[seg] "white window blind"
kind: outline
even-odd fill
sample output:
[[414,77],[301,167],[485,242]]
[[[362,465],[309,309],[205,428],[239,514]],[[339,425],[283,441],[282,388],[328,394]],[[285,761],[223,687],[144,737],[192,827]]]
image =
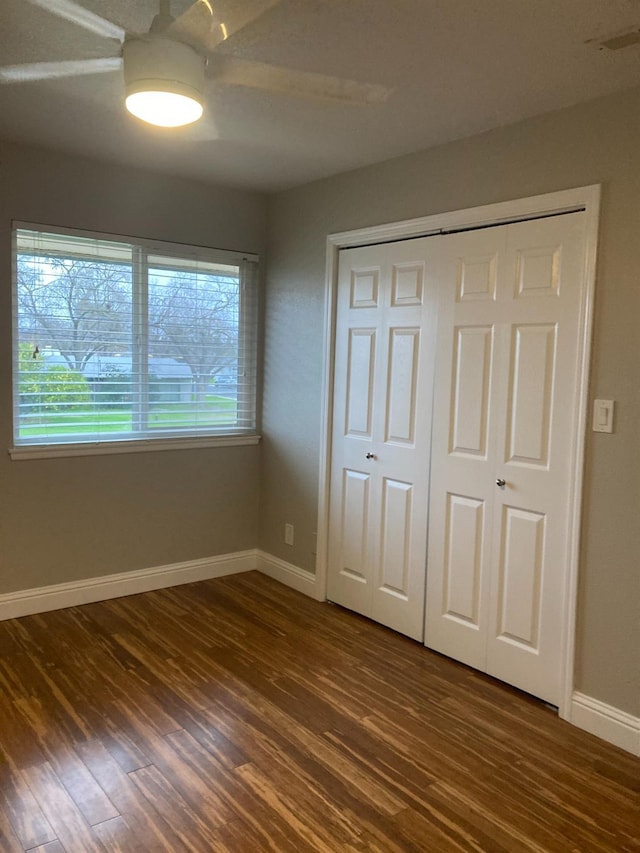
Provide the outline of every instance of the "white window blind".
[[251,433],[255,431],[256,323],[256,258],[192,247],[22,227],[14,228],[14,442],[15,446],[106,442]]

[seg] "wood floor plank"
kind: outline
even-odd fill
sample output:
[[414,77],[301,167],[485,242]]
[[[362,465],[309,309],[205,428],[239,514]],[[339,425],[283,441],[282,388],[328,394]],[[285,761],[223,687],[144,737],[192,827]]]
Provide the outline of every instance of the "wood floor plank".
[[192,851],[215,850],[220,844],[220,839],[213,826],[209,823],[207,814],[198,814],[155,765],[132,772],[128,775],[149,803],[161,812],[186,849]]
[[272,851],[272,853],[301,853],[310,850],[299,845],[294,846],[287,836],[278,836],[268,829],[269,812],[259,811],[257,815],[258,819],[263,821],[267,829],[266,833],[257,833],[253,824],[250,825],[240,819],[230,822],[218,830],[221,842],[230,853],[260,853],[260,851]]
[[107,749],[125,773],[147,766],[153,762],[134,741],[128,732],[109,721],[107,725],[109,733],[101,735],[101,739]]
[[20,839],[14,830],[6,810],[0,809],[0,849],[5,853],[24,853],[25,849]]
[[253,572],[0,623],[0,853],[116,853],[263,853],[634,853],[640,853],[640,760],[563,722],[542,703],[336,606],[318,603]]
[[410,808],[395,818],[402,849],[421,851],[436,850],[440,853],[485,853],[489,850],[493,853],[507,853],[504,849],[497,846],[483,846],[480,840],[476,839],[472,833],[465,829],[461,822],[450,822],[438,808],[431,808],[427,817]]
[[76,751],[68,747],[63,743],[58,743],[55,749],[48,748],[49,762],[56,775],[89,825],[101,823],[117,817],[119,813],[79,756]]
[[[363,804],[367,802],[383,813],[394,814],[404,809],[404,803],[390,792],[387,786],[368,773],[361,770],[356,763],[347,761],[340,750],[292,717],[280,706],[265,698],[265,690],[256,691],[245,681],[236,679],[224,690],[224,700],[219,684],[216,690],[227,717],[235,713],[235,722],[226,724],[237,737],[240,726],[250,724],[250,728],[245,736],[247,745],[252,747],[251,756],[254,761],[269,763],[275,760],[274,752],[279,752],[283,760],[294,747],[300,754],[298,764],[308,766],[307,775],[318,783],[323,775],[328,788],[334,788],[348,778],[350,792],[358,792]],[[306,695],[305,700],[310,708],[316,707],[312,697]],[[299,696],[283,702],[285,707],[289,707],[290,702],[301,701]],[[256,750],[261,744],[263,751]],[[320,715],[319,720],[325,719]]]
[[103,853],[104,848],[93,836],[88,826],[71,798],[49,764],[24,769],[22,773],[34,796],[60,842],[68,853]]
[[197,719],[192,715],[191,719],[184,720],[183,729],[191,735],[207,752],[213,756],[222,767],[231,770],[248,762],[247,756],[211,724],[204,719]]
[[[532,809],[531,790],[509,788],[508,792],[498,787],[487,790],[489,798],[499,796],[503,802],[502,819],[487,818],[486,798],[479,794],[477,788],[463,790],[444,784],[437,784],[429,791],[429,801],[442,811],[455,817],[461,814],[465,814],[465,822],[471,831],[479,831],[491,838],[506,851],[516,849],[534,853],[563,853],[574,846],[583,853],[592,853],[595,849],[587,831],[574,825],[563,825],[559,816],[552,811],[546,813],[547,821],[538,816],[545,814],[542,808]],[[611,836],[609,840],[615,850],[615,838]]]
[[2,806],[2,810],[10,822],[17,837],[25,850],[42,845],[56,840],[56,835],[43,813],[28,786],[17,772],[12,772],[9,766],[5,763],[0,765],[0,802]]
[[117,808],[123,819],[140,843],[144,842],[143,850],[155,853],[169,853],[180,849],[181,843],[162,813],[152,804],[147,801],[130,778],[103,743],[99,741],[90,741],[77,746],[85,763]]
[[120,816],[92,826],[91,830],[93,835],[98,839],[109,853],[130,853],[140,846],[140,842],[122,817]]
[[[45,761],[45,757],[38,744],[35,732],[30,723],[26,724],[11,697],[5,681],[3,684],[2,672],[0,668],[0,717],[2,721],[0,728],[0,758],[11,767],[20,768],[40,764]],[[30,737],[25,737],[25,732],[29,732]],[[36,719],[35,726],[40,725]],[[0,667],[3,663],[0,658]]]
[[320,798],[316,795],[318,802],[314,804],[311,799],[315,793],[307,789],[303,794],[299,789],[295,793],[295,806],[292,802],[292,789],[282,789],[277,773],[271,780],[260,768],[253,764],[246,764],[234,771],[257,800],[262,802],[272,811],[276,812],[290,828],[291,834],[295,836],[299,845],[308,845],[310,849],[327,853],[336,847],[341,848],[358,836],[340,821],[340,816],[334,814],[332,823],[329,816],[324,814],[320,808]]
[[211,753],[186,730],[166,736],[174,750],[189,767],[200,775],[235,815],[233,819],[219,828],[220,837],[233,839],[234,844],[241,845],[240,838],[244,835],[247,844],[250,840],[256,850],[272,850],[284,853],[297,853],[301,846],[292,839],[290,827],[277,811],[267,808],[253,797],[251,791],[239,781],[238,776],[222,765],[217,759],[216,753]]
[[340,752],[313,732],[307,730],[262,696],[251,696],[238,684],[228,686],[223,699],[219,688],[217,692],[224,718],[219,720],[219,726],[237,739],[256,765],[270,772],[277,768],[290,777],[290,783],[301,785],[309,784],[324,792],[330,798],[337,801],[343,810],[351,808],[363,812],[372,807],[382,814],[392,814],[401,810],[404,804],[373,777],[364,772],[354,763],[346,762]]
[[30,848],[26,853],[66,853],[65,849],[62,845],[58,840],[56,840],[34,848]]

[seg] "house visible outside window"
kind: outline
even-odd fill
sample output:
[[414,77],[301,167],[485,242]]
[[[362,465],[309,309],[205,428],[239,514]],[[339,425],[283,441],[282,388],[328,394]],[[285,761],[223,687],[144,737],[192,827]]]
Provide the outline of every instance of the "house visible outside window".
[[14,227],[14,446],[72,445],[248,435],[255,432],[256,257],[179,245],[24,227]]

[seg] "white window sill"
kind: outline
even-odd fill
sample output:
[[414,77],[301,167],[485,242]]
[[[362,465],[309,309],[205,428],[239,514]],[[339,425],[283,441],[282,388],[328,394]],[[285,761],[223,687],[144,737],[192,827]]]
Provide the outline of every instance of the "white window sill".
[[12,460],[28,460],[60,457],[104,455],[174,450],[253,445],[259,444],[262,436],[255,434],[232,434],[228,435],[195,437],[161,438],[114,441],[37,445],[22,445],[9,448],[9,454]]

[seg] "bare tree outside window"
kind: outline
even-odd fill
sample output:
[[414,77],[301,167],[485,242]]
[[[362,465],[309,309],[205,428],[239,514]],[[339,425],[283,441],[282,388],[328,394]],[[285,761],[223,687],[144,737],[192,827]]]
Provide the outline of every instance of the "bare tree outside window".
[[17,266],[17,288],[21,339],[30,338],[39,349],[50,347],[58,351],[70,370],[83,374],[91,358],[100,352],[111,353],[131,350],[131,268],[125,265],[94,260],[67,258],[33,258],[27,255],[19,255]]
[[239,293],[237,277],[186,272],[182,271],[150,269],[149,274],[149,350],[151,355],[169,357],[188,365],[193,379],[193,388],[196,401],[203,401],[215,377],[224,371],[237,370]]

